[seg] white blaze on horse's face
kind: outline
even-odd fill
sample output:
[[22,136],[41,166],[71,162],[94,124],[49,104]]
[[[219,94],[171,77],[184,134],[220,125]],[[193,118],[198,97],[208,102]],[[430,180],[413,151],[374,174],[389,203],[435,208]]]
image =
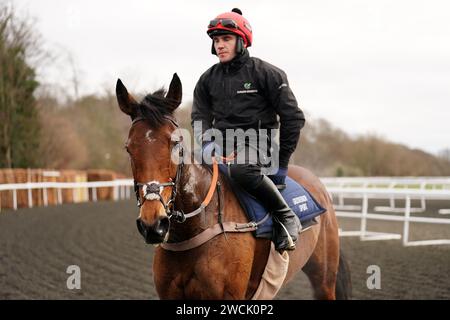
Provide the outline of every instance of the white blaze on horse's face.
[[146,141],[153,142],[156,140],[152,137],[152,130],[150,129],[146,132],[145,137],[148,140]]

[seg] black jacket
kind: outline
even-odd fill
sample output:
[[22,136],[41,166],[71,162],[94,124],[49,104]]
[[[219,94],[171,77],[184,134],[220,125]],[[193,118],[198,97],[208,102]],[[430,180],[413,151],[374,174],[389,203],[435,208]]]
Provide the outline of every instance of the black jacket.
[[279,126],[277,115],[280,121],[280,149],[279,160],[280,167],[287,167],[290,157],[297,145],[300,135],[300,131],[305,122],[304,114],[298,106],[296,99],[289,86],[286,74],[278,68],[258,58],[250,57],[247,50],[242,54],[226,64],[216,63],[201,76],[195,88],[191,120],[193,126],[195,121],[202,121],[202,133],[209,128],[215,128],[220,130],[241,128],[245,130],[251,128],[275,129]]

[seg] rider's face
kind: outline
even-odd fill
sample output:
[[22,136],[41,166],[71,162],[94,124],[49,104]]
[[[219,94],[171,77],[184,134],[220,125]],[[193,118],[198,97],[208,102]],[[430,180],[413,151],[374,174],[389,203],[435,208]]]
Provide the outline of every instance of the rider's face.
[[225,63],[230,61],[236,56],[236,52],[237,36],[229,34],[225,35],[213,36],[214,45],[218,58],[221,63]]

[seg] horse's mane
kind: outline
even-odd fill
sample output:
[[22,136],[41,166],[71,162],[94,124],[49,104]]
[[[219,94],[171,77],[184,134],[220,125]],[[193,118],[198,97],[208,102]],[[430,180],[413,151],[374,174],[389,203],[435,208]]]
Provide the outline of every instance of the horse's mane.
[[151,126],[156,127],[160,126],[166,122],[168,117],[171,118],[173,117],[173,112],[177,105],[172,99],[166,98],[166,90],[162,88],[152,93],[146,95],[139,105],[140,116],[141,116],[149,121]]

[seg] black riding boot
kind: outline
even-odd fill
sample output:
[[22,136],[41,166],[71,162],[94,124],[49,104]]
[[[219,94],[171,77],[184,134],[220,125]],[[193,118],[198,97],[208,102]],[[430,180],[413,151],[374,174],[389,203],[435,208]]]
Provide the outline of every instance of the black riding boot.
[[[262,203],[267,210],[272,213],[274,221],[274,228],[273,239],[276,249],[280,251],[283,250],[294,250],[298,235],[301,229],[301,225],[298,218],[288,205],[271,179],[264,175],[262,181],[257,187],[252,190],[247,190]],[[290,241],[288,234],[289,234],[292,241]]]

